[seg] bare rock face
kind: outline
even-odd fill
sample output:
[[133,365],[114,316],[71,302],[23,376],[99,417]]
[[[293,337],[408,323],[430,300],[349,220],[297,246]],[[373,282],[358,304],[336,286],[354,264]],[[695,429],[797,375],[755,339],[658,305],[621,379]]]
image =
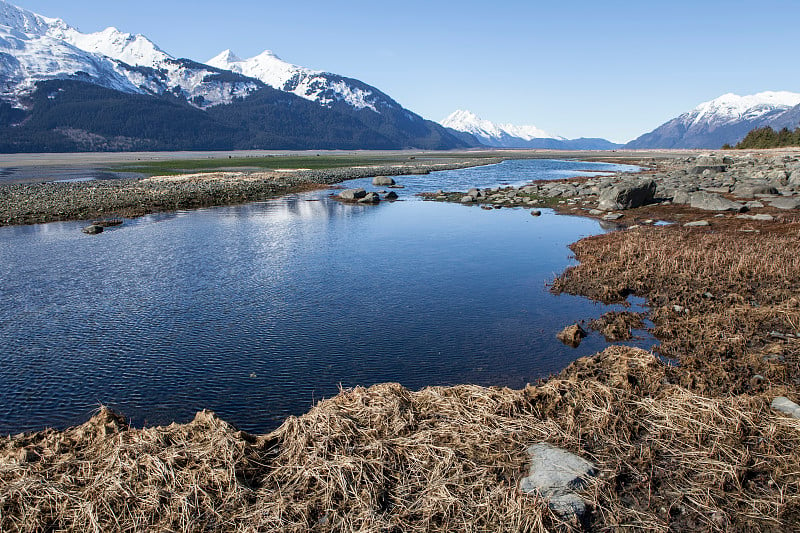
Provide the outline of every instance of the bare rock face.
[[567,519],[582,518],[586,510],[586,505],[577,492],[586,486],[587,480],[597,474],[596,468],[591,462],[569,452],[546,443],[539,443],[529,447],[527,451],[531,460],[529,475],[520,481],[520,490],[525,494],[535,493],[547,500],[550,508],[558,514]]
[[587,336],[587,332],[578,324],[573,324],[575,325],[569,326],[560,332],[557,336],[558,340],[565,344],[574,348],[578,347],[583,339]]

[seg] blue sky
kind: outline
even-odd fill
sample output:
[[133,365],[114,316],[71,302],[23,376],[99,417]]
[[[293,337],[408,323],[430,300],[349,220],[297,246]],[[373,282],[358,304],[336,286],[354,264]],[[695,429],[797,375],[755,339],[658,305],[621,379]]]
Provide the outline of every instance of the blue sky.
[[491,121],[535,125],[551,133],[569,137],[598,136],[618,141],[628,141],[706,100],[728,92],[747,94],[768,90],[800,91],[800,72],[797,61],[800,2],[784,0],[740,1],[550,1],[461,1],[415,0],[393,3],[342,0],[287,2],[244,0],[173,2],[148,0],[116,1],[10,0],[17,5],[48,16],[60,17],[86,33],[114,26],[126,32],[143,33],[172,55],[205,61],[227,48],[246,58],[269,48],[286,61],[359,79],[381,89],[403,105],[425,117],[438,121],[457,108],[468,109]]

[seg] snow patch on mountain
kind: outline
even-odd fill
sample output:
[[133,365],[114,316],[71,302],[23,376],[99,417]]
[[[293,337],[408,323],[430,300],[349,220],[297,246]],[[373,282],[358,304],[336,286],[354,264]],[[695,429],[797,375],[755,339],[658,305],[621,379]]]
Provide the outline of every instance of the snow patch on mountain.
[[23,107],[25,99],[34,91],[36,82],[55,79],[84,79],[123,92],[138,92],[137,88],[126,76],[118,64],[104,57],[89,53],[62,40],[48,35],[52,31],[62,31],[68,26],[58,19],[49,19],[0,1],[0,99],[18,107]]
[[563,139],[563,137],[553,136],[535,126],[529,125],[518,126],[511,124],[497,124],[479,117],[475,114],[467,110],[457,110],[440,122],[444,126],[459,131],[471,134],[484,140],[499,141],[507,137],[511,137],[527,141],[535,139]]
[[786,91],[768,91],[750,95],[741,96],[730,92],[708,102],[702,103],[693,109],[663,124],[651,132],[645,134],[627,144],[626,147],[638,149],[659,148],[719,148],[724,144],[735,144],[745,137],[748,132],[756,128],[769,126],[778,129],[786,127],[793,129],[798,126],[790,111],[800,106],[800,94]]
[[369,109],[379,113],[378,104],[382,98],[373,91],[348,82],[342,77],[326,72],[313,70],[285,62],[270,50],[266,50],[260,54],[248,59],[241,59],[230,50],[226,50],[206,62],[210,66],[239,73],[249,77],[255,78],[276,89],[293,93],[303,98],[317,102],[327,107],[337,101],[342,101],[357,109]]
[[764,115],[780,109],[788,109],[800,104],[800,94],[783,91],[768,91],[750,95],[741,96],[730,92],[715,99],[701,104],[685,115],[686,121],[692,124],[709,123],[720,123],[743,120],[755,120]]
[[126,63],[130,65],[157,68],[161,67],[165,62],[175,59],[160,49],[146,37],[140,34],[134,35],[122,32],[112,26],[100,32],[85,34],[69,27],[61,31],[50,32],[51,35],[62,39],[85,51],[106,56]]
[[24,106],[24,99],[35,90],[35,84],[40,81],[56,79],[82,79],[110,88],[130,93],[172,94],[181,96],[198,107],[208,107],[232,102],[236,98],[245,96],[264,86],[252,79],[228,80],[219,79],[220,70],[186,60],[176,59],[165,52],[144,36],[125,33],[111,27],[97,33],[83,34],[60,19],[44,17],[0,0],[0,98],[18,106]]

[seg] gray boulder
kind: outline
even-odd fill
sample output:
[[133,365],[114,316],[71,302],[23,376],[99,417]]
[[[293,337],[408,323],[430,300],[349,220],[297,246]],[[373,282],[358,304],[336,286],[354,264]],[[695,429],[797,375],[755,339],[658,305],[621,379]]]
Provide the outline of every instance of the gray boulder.
[[740,212],[747,209],[743,204],[729,200],[717,194],[702,192],[695,192],[690,195],[689,205],[693,208],[710,211],[731,211]]
[[397,184],[393,178],[386,176],[378,176],[373,178],[372,183],[375,186],[391,186]]
[[392,191],[386,193],[384,197],[385,200],[390,200],[390,201],[398,199],[398,195],[396,192]]
[[476,197],[475,197],[471,195],[466,195],[461,198],[460,201],[463,204],[473,203],[476,201]]
[[341,191],[338,195],[340,199],[344,200],[348,200],[352,201],[362,199],[367,195],[366,191],[362,187],[357,189],[348,189]]
[[91,235],[96,235],[102,233],[104,230],[103,226],[99,225],[92,224],[92,225],[87,226],[82,229],[82,232]]
[[376,204],[381,201],[380,196],[375,192],[369,192],[362,198],[358,200],[358,203],[371,204]]
[[737,185],[733,191],[734,196],[738,198],[752,199],[757,194],[778,194],[778,190],[774,186],[767,184],[743,184],[741,185]]
[[787,415],[791,416],[795,418],[800,418],[800,405],[797,404],[785,397],[776,397],[771,404],[772,409],[776,410]]
[[680,204],[682,205],[689,204],[691,194],[687,191],[682,189],[678,189],[673,193],[672,202],[674,204]]
[[537,494],[548,501],[549,507],[558,514],[569,519],[575,517],[582,518],[586,510],[585,501],[576,493],[585,487],[589,478],[597,475],[596,467],[590,462],[565,450],[558,448],[546,443],[539,443],[529,447],[527,452],[531,460],[529,475],[520,481],[520,490],[525,494]]
[[723,172],[726,170],[727,166],[726,160],[733,161],[728,158],[713,156],[703,156],[696,159],[695,166],[690,171],[691,174],[703,174],[705,170],[711,171],[711,173]]
[[623,182],[602,191],[599,198],[598,208],[607,211],[635,208],[646,204],[653,201],[656,190],[656,183],[652,180],[635,181]]
[[783,210],[800,209],[800,198],[796,197],[787,197],[785,198],[780,198],[774,199],[769,202],[771,206]]

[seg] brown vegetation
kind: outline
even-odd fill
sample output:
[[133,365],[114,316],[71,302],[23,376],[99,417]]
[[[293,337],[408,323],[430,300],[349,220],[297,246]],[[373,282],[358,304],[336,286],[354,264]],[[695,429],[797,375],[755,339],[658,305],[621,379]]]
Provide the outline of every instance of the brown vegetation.
[[581,264],[567,270],[554,284],[553,290],[583,295],[607,302],[621,301],[631,293],[648,298],[661,354],[680,363],[680,368],[673,370],[674,379],[697,393],[721,395],[766,392],[795,394],[800,380],[800,223],[760,224],[760,234],[743,234],[739,230],[746,225],[732,222],[709,230],[672,227],[642,228],[584,239],[571,246]]
[[51,431],[0,441],[0,528],[4,531],[199,531],[539,531],[580,527],[559,522],[542,500],[521,494],[517,486],[526,468],[525,446],[544,440],[593,460],[601,473],[583,494],[591,505],[590,529],[615,530],[623,526],[639,530],[789,530],[800,516],[800,421],[774,414],[762,397],[705,398],[669,381],[667,367],[650,353],[626,347],[612,347],[592,358],[579,360],[559,376],[540,386],[517,390],[464,386],[410,391],[394,383],[348,390],[297,418],[289,418],[277,431],[259,438],[241,433],[207,412],[200,413],[192,423],[161,428],[132,429],[106,410],[84,425],[64,432]]

